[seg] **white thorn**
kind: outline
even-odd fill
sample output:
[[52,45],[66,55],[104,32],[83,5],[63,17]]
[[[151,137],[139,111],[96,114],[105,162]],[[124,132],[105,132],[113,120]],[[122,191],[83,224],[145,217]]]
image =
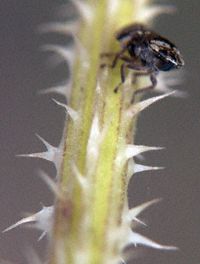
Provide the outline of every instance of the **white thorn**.
[[123,264],[127,264],[127,262],[122,258],[120,258],[121,263]]
[[125,149],[124,153],[123,154],[125,159],[127,160],[144,152],[152,151],[156,150],[160,150],[164,148],[162,147],[156,147],[148,146],[138,145],[134,145],[128,144]]
[[31,223],[32,223],[32,226],[44,232],[46,233],[44,234],[50,234],[51,231],[53,218],[54,208],[53,206],[48,206],[50,207],[44,207],[37,213],[22,219],[16,223],[7,228],[2,231],[4,233],[9,231],[15,228],[24,224]]
[[156,242],[139,234],[135,232],[130,231],[127,244],[124,246],[127,246],[131,244],[134,244],[135,246],[139,245],[143,245],[149,247],[161,250],[177,250],[178,248],[173,246],[163,245],[159,244]]
[[35,219],[35,215],[31,215],[31,216],[24,218],[12,225],[2,231],[2,233],[8,232],[9,231],[23,224],[24,224],[36,221]]
[[[125,148],[120,150],[117,156],[116,160],[116,164],[120,164],[122,161],[122,163],[127,161],[131,158],[136,156],[144,152],[156,150],[160,150],[164,148],[162,147],[155,147],[139,145],[135,145],[127,144]],[[128,175],[130,178],[131,174],[130,167],[129,168]]]
[[[174,97],[179,98],[183,98],[183,99],[188,97],[189,95],[190,94],[186,91],[176,90],[173,96]],[[168,90],[166,88],[166,92],[168,92],[172,91],[171,87],[170,89],[169,87]]]
[[101,132],[100,134],[99,120],[97,115],[96,113],[93,119],[92,126],[90,130],[90,134],[88,142],[87,151],[87,153],[90,155],[94,155],[92,156],[96,157],[98,153],[98,146],[100,142],[100,138]]
[[127,109],[126,114],[131,117],[133,117],[146,108],[150,106],[150,105],[175,93],[175,91],[162,95],[153,97],[142,101],[138,103],[134,104]]
[[95,172],[94,171],[96,167],[96,162],[100,152],[99,151],[100,146],[102,141],[105,137],[108,127],[109,129],[108,123],[104,124],[104,126],[102,130],[100,130],[99,120],[98,115],[99,114],[95,113],[90,131],[87,148],[87,177],[90,178],[90,175]]
[[138,222],[136,223],[140,224],[144,226],[147,226],[147,224],[143,221],[136,217],[134,217],[133,216],[132,221]]
[[[173,94],[172,97],[179,98],[183,98],[183,99],[188,97],[189,96],[188,92],[180,90],[176,90]],[[156,89],[154,90],[155,92],[168,93],[173,91],[173,88],[171,88],[166,85],[167,86],[160,87],[162,86],[156,87]]]
[[133,174],[135,174],[141,172],[155,170],[161,170],[166,168],[164,167],[152,166],[148,166],[135,163],[133,159],[129,159],[128,164],[128,170],[127,175],[129,179]]
[[38,239],[38,242],[42,240],[46,235],[46,232],[42,232]]
[[49,51],[53,52],[57,54],[63,59],[69,63],[70,68],[72,68],[73,63],[74,59],[74,55],[73,48],[66,48],[56,45],[52,45],[48,44],[50,45],[45,45],[41,48],[45,51]]
[[39,170],[39,176],[46,184],[56,197],[62,199],[62,195],[59,188],[58,189],[58,185],[44,172],[45,171]]
[[165,167],[152,166],[148,166],[134,163],[136,164],[133,165],[133,173],[144,172],[144,171],[155,170],[161,170],[165,168]]
[[78,182],[82,188],[83,190],[87,191],[89,187],[89,185],[88,181],[80,172],[77,167],[73,162],[72,164],[72,170]]
[[125,220],[127,220],[129,222],[133,220],[135,220],[135,217],[137,220],[137,216],[142,212],[152,205],[161,201],[163,199],[154,199],[152,200],[147,202],[133,208],[129,210],[127,214],[125,216]]
[[59,148],[55,147],[50,144],[40,136],[37,133],[36,135],[45,146],[47,150],[48,151],[43,152],[27,154],[20,154],[15,156],[20,157],[37,158],[39,158],[44,159],[53,163],[58,170],[59,160],[60,154],[61,152]]
[[74,121],[76,121],[77,120],[79,116],[77,111],[73,110],[72,108],[65,104],[58,102],[56,99],[52,98],[53,101],[58,105],[64,108],[65,110],[69,115],[72,119]]
[[78,27],[78,22],[74,21],[70,22],[69,20],[68,22],[64,23],[55,22],[43,24],[39,26],[39,32],[42,33],[46,33],[53,32],[67,34],[72,34],[72,35],[77,31]]
[[43,138],[39,135],[37,133],[36,135],[41,142],[45,145],[46,149],[54,152],[58,149],[54,147]]
[[74,5],[77,9],[82,18],[89,23],[91,23],[92,20],[94,16],[93,8],[88,4],[84,1],[76,0],[71,0]]
[[[80,40],[77,36],[76,34],[78,27],[78,23],[76,22],[72,22],[70,25],[68,21],[67,23],[49,23],[44,25],[40,27],[40,31],[43,32],[55,31],[58,32],[67,34],[70,33],[75,43],[75,45],[80,56],[82,56],[82,61],[84,66],[87,67],[88,67],[89,63],[89,60],[87,52],[85,48],[82,44]],[[74,52],[71,51],[71,49],[66,49],[66,48],[53,45],[45,45],[44,48],[45,50],[50,51],[54,51],[63,57],[68,61],[69,59],[70,65],[72,65],[74,58],[74,56],[72,56]]]
[[63,85],[61,85],[51,87],[41,90],[40,90],[38,94],[43,94],[56,93],[62,95],[67,99],[65,100],[68,100],[71,86],[71,82]]
[[143,11],[137,13],[136,16],[136,20],[138,21],[147,23],[149,21],[153,18],[161,14],[171,14],[175,12],[176,10],[177,9],[173,6],[167,5],[159,5],[149,6],[145,5],[141,8],[143,9],[139,8]]
[[170,5],[154,5],[156,6],[151,6],[147,7],[144,11],[144,15],[145,19],[150,20],[155,17],[161,14],[172,14],[176,12],[176,8],[174,6]]

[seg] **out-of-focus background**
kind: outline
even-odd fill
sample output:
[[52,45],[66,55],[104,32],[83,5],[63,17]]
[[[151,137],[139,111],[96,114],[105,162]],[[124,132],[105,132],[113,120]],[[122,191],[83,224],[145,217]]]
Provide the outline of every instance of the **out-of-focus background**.
[[[135,264],[195,264],[200,262],[200,159],[200,53],[199,44],[200,40],[199,29],[200,6],[198,1],[169,0],[169,2],[177,7],[177,13],[173,15],[163,15],[155,20],[155,29],[177,44],[184,56],[186,64],[182,77],[184,83],[174,88],[187,91],[188,97],[183,99],[177,98],[168,98],[154,105],[142,114],[139,121],[137,144],[165,146],[165,150],[146,155],[144,160],[139,162],[147,165],[162,166],[167,168],[162,171],[147,172],[136,175],[129,185],[129,196],[130,206],[136,205],[154,198],[163,197],[163,201],[149,209],[140,216],[149,226],[138,229],[141,233],[161,243],[175,245],[181,249],[175,252],[163,252],[138,247],[138,257],[131,262]],[[38,33],[39,25],[52,21],[64,20],[65,16],[60,7],[63,1],[47,0],[22,0],[18,1],[8,0],[0,0],[0,169],[0,231],[19,220],[26,212],[35,212],[41,209],[41,202],[46,206],[51,205],[53,198],[50,192],[38,175],[38,168],[47,171],[51,176],[55,175],[54,167],[50,163],[39,160],[16,158],[15,154],[45,151],[44,145],[34,136],[37,133],[56,146],[59,142],[63,128],[64,112],[52,102],[51,97],[64,101],[62,97],[55,94],[47,95],[39,95],[39,91],[51,86],[62,83],[68,74],[68,70],[65,64],[60,64],[56,67],[52,66],[53,57],[51,53],[42,51],[41,46],[45,44],[67,44],[71,39],[54,34],[42,35]],[[29,229],[18,228],[7,233],[0,234],[0,259],[12,261],[17,264],[27,264],[26,254],[29,247],[33,247],[41,255],[45,256],[45,238],[41,242],[36,241],[41,234]],[[163,4],[167,1],[156,1]]]

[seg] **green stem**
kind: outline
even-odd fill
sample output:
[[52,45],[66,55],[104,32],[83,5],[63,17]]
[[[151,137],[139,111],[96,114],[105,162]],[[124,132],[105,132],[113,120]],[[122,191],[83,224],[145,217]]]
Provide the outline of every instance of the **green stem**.
[[[126,117],[125,113],[131,103],[131,97],[135,87],[128,88],[123,84],[118,93],[114,93],[114,89],[120,81],[119,66],[114,69],[100,69],[101,60],[100,53],[119,49],[114,36],[115,31],[125,24],[133,22],[134,0],[119,1],[119,5],[114,15],[109,14],[108,0],[94,0],[89,2],[93,8],[93,17],[92,22],[81,21],[78,37],[86,51],[86,57],[79,55],[75,62],[71,97],[68,105],[78,112],[78,120],[67,119],[67,124],[65,146],[62,167],[60,171],[60,188],[62,192],[63,199],[57,199],[50,263],[55,264],[97,264],[116,263],[120,256],[120,239],[115,236],[121,225],[122,213],[126,205],[127,189],[128,180],[126,175],[127,167],[127,162],[119,158],[126,145],[133,142],[134,121]],[[81,185],[77,177],[77,170],[79,171],[85,181],[85,186]]]

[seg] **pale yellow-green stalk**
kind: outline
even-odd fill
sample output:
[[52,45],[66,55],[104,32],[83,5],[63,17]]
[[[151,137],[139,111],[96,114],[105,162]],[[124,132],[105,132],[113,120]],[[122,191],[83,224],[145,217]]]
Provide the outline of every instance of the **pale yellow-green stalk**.
[[[160,245],[136,233],[131,230],[133,220],[139,221],[136,216],[148,206],[157,201],[152,201],[130,210],[127,203],[127,188],[129,180],[134,172],[134,166],[133,157],[145,151],[159,149],[155,147],[139,146],[134,145],[134,137],[136,130],[136,123],[139,112],[156,101],[161,99],[167,95],[154,97],[138,103],[138,98],[132,103],[132,98],[135,91],[147,83],[146,79],[140,80],[139,84],[132,85],[128,70],[126,81],[115,94],[114,89],[120,82],[120,64],[114,69],[99,67],[103,63],[110,63],[110,58],[101,58],[102,52],[118,51],[120,47],[114,36],[116,31],[128,24],[136,22],[148,23],[152,16],[163,11],[167,11],[171,9],[157,6],[149,6],[149,0],[91,0],[83,1],[75,0],[71,3],[76,7],[79,13],[79,20],[65,25],[53,24],[48,28],[73,35],[75,50],[70,50],[59,47],[47,46],[46,48],[57,52],[68,61],[71,71],[70,92],[66,89],[65,94],[68,100],[66,106],[54,100],[58,105],[63,106],[67,113],[66,126],[63,137],[63,141],[60,148],[56,149],[40,138],[49,150],[45,153],[30,154],[31,157],[41,157],[53,161],[57,169],[57,186],[45,176],[43,177],[56,195],[55,208],[43,208],[44,218],[37,214],[28,219],[24,219],[4,231],[9,230],[17,225],[35,220],[44,232],[50,233],[49,264],[117,264],[124,259],[123,252],[126,246],[133,244],[142,244],[160,249],[176,249],[173,247]],[[149,167],[140,167],[140,169],[158,169]]]
[[75,114],[68,117],[65,135],[65,145],[62,164],[59,171],[59,187],[63,197],[57,200],[56,205],[53,241],[51,247],[51,264],[62,263],[73,264],[77,263],[96,264],[118,263],[122,257],[122,251],[129,242],[130,225],[124,220],[128,213],[127,198],[127,187],[129,178],[127,172],[128,160],[139,153],[150,149],[143,146],[132,146],[135,130],[135,122],[140,111],[155,99],[139,104],[130,104],[134,92],[138,87],[132,86],[128,77],[126,83],[120,88],[118,93],[114,93],[114,89],[120,82],[119,66],[114,69],[100,68],[102,62],[101,53],[111,51],[117,51],[120,47],[114,37],[116,31],[125,25],[147,19],[148,10],[147,1],[141,1],[125,0],[121,1],[95,0],[89,0],[84,2],[74,1],[81,14],[77,27],[73,31],[77,48],[75,60],[72,67],[72,86],[68,104]]

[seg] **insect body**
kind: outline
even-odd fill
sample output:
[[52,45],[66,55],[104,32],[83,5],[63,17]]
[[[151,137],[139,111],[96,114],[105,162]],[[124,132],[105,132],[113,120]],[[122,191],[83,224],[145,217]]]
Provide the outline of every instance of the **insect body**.
[[182,57],[179,51],[175,45],[165,38],[150,30],[141,24],[132,24],[128,26],[123,28],[116,33],[116,39],[120,42],[121,48],[120,52],[114,53],[106,53],[102,56],[108,56],[115,55],[112,64],[110,65],[113,69],[115,67],[119,59],[123,61],[121,68],[121,82],[115,89],[116,93],[119,87],[125,80],[125,68],[135,70],[134,77],[134,81],[137,76],[145,75],[149,75],[152,84],[149,86],[141,89],[136,92],[142,92],[148,89],[151,89],[155,87],[157,83],[156,75],[157,75],[159,71],[168,71],[173,69],[177,69],[183,66],[184,62]]

